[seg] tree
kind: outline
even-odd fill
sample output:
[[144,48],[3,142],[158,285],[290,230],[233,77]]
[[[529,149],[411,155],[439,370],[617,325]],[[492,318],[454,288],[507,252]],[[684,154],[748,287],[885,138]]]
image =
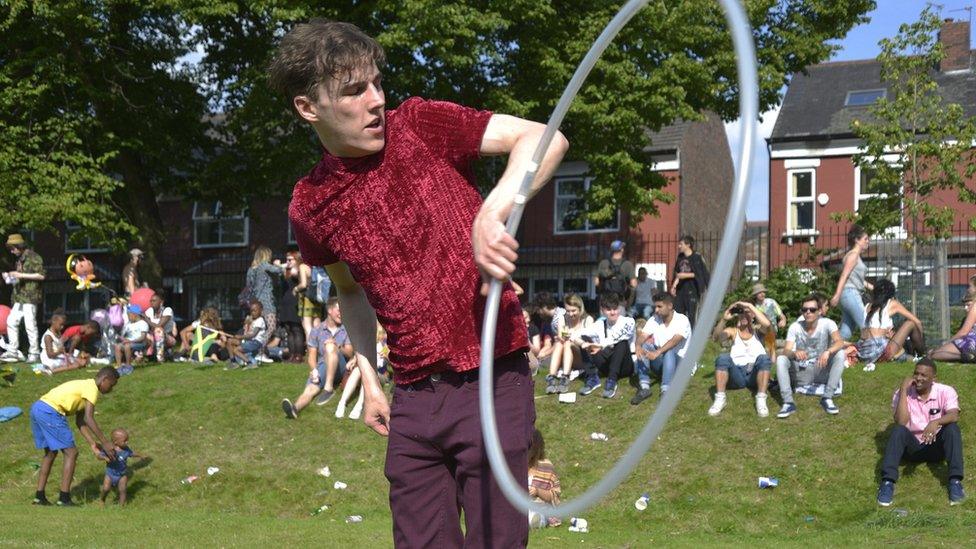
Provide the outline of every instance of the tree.
[[[294,180],[312,166],[320,147],[311,131],[289,114],[284,98],[274,97],[266,84],[266,68],[279,37],[296,22],[319,16],[351,21],[379,39],[389,53],[386,80],[390,107],[412,95],[451,100],[544,121],[590,44],[621,5],[621,1],[433,0],[353,0],[268,2],[264,0],[72,0],[56,2],[25,1],[0,3],[0,86],[0,171],[0,229],[25,226],[43,231],[67,219],[81,224],[87,237],[121,248],[135,238],[152,258],[165,235],[155,200],[162,193],[194,199],[219,199],[237,207],[272,195],[288,195]],[[629,25],[602,58],[563,125],[573,142],[572,156],[589,162],[597,179],[587,195],[589,216],[599,222],[621,207],[636,214],[654,213],[658,202],[670,199],[662,190],[666,182],[649,170],[644,129],[658,129],[678,119],[696,119],[709,109],[729,120],[737,115],[734,56],[722,13],[715,0],[676,2],[654,1]],[[746,0],[746,8],[754,26],[760,65],[761,103],[764,108],[776,104],[787,75],[826,58],[834,48],[828,41],[842,36],[874,6],[874,0]],[[51,207],[22,208],[27,199]]]
[[[903,219],[908,220],[908,234],[910,242],[933,237],[948,238],[955,219],[955,208],[935,204],[928,200],[936,190],[954,190],[960,202],[976,203],[976,193],[967,187],[967,181],[976,171],[976,155],[972,145],[976,139],[976,119],[965,116],[961,105],[944,100],[935,78],[937,68],[946,55],[936,36],[942,22],[937,12],[930,5],[922,12],[918,21],[902,25],[896,37],[883,39],[879,56],[882,80],[888,85],[888,93],[868,109],[869,117],[852,121],[852,131],[864,142],[863,151],[854,157],[855,164],[871,173],[867,191],[876,195],[862,202],[857,212],[849,212],[843,217],[857,222],[874,234],[881,234],[889,227],[902,225]],[[969,221],[976,229],[976,220]]]
[[[294,23],[314,15],[351,21],[376,37],[388,52],[386,81],[388,101],[393,106],[412,94],[451,100],[545,121],[581,58],[622,3],[618,1],[491,1],[385,0],[369,4],[352,1],[330,3],[328,7],[311,9],[296,2],[290,10],[274,9],[261,2],[204,3],[191,10],[193,20],[201,25],[206,42],[225,46],[202,62],[231,113],[227,131],[238,147],[223,151],[234,158],[225,163],[238,166],[259,162],[274,173],[295,176],[307,170],[318,146],[307,127],[292,122],[282,99],[269,96],[264,73],[276,39]],[[646,213],[657,213],[657,203],[674,199],[662,191],[667,181],[650,170],[649,159],[641,152],[647,144],[646,129],[656,130],[679,119],[700,119],[704,110],[719,112],[727,121],[737,116],[734,54],[720,6],[713,0],[669,2],[653,1],[625,28],[603,56],[573,106],[563,127],[572,142],[571,157],[588,162],[596,178],[586,197],[589,219],[606,222],[620,208],[631,211],[635,223]],[[755,30],[760,65],[761,103],[765,109],[777,103],[787,75],[828,57],[835,47],[829,41],[844,35],[874,6],[873,0],[747,0],[746,7]],[[246,177],[266,177],[267,169],[248,169]],[[287,145],[270,150],[265,145],[272,139]],[[482,184],[491,184],[491,177],[481,177]]]
[[[852,121],[852,130],[864,143],[862,152],[854,157],[855,164],[870,173],[868,192],[876,194],[859,205],[858,212],[848,212],[840,217],[858,222],[872,234],[884,234],[887,228],[902,225],[907,220],[907,245],[911,247],[911,270],[913,281],[918,268],[918,244],[948,238],[955,219],[955,208],[934,204],[929,198],[938,190],[954,192],[961,203],[976,203],[976,193],[966,185],[976,172],[976,155],[972,146],[976,139],[976,119],[966,117],[961,106],[948,101],[941,95],[935,72],[946,54],[937,36],[942,20],[930,4],[916,22],[902,25],[897,35],[880,41],[881,78],[888,85],[888,93],[868,109],[869,117]],[[917,301],[916,288],[913,283],[911,305],[914,311]],[[970,226],[976,228],[976,219],[970,219]]]
[[179,59],[192,51],[187,27],[172,9],[159,2],[95,2],[78,0],[61,2],[5,2],[0,5],[0,30],[3,42],[0,59],[0,230],[22,227],[38,230],[53,230],[62,221],[73,221],[83,228],[77,235],[120,249],[134,242],[151,253],[143,276],[157,282],[161,272],[154,256],[165,235],[155,201],[159,192],[191,193],[200,186],[201,161],[212,147],[206,131],[207,98],[199,89],[196,73],[179,65]]

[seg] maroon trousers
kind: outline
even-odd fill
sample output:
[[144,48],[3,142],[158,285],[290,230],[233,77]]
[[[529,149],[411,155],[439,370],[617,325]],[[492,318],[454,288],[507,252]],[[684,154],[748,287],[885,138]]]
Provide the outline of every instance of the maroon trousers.
[[[479,370],[464,373],[444,372],[415,383],[396,386],[393,396],[385,474],[389,481],[395,546],[402,549],[436,547],[502,548],[525,547],[528,540],[528,525],[526,515],[512,507],[500,490],[490,469],[483,441],[478,404]],[[524,352],[496,359],[494,370],[494,394],[499,435],[508,465],[516,479],[528,479],[527,454],[531,443],[535,419],[534,386]],[[461,529],[460,512],[464,509],[465,531]]]

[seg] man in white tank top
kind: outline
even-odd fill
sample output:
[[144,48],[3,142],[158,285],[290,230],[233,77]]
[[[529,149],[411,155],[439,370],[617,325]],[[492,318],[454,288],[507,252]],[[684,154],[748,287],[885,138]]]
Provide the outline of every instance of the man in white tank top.
[[[750,388],[756,390],[755,405],[758,417],[769,417],[766,392],[770,377],[772,363],[757,332],[770,329],[771,323],[764,313],[749,302],[740,301],[732,304],[725,311],[712,333],[712,338],[720,343],[731,341],[730,353],[719,354],[715,362],[716,392],[714,402],[707,412],[711,416],[718,416],[726,405],[726,389]],[[735,319],[735,326],[726,327],[726,323]]]

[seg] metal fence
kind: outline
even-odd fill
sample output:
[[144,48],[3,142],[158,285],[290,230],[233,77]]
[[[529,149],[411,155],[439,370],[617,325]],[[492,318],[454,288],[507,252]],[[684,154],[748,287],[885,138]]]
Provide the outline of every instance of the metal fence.
[[[914,247],[904,233],[893,232],[874,238],[864,258],[870,278],[887,277],[897,285],[898,298],[917,313],[932,340],[943,340],[955,330],[963,314],[959,302],[966,289],[969,276],[976,273],[976,232],[966,225],[957,225],[948,239],[936,239],[928,233]],[[202,307],[216,307],[231,326],[242,318],[236,300],[251,260],[250,251],[164,250],[159,258],[163,273],[162,285],[168,302],[179,319],[193,319]],[[515,281],[525,289],[524,301],[544,291],[560,297],[569,292],[585,296],[589,308],[595,309],[594,271],[599,261],[608,256],[610,243],[620,236],[598,232],[565,245],[555,237],[550,241],[521,247]],[[847,246],[846,227],[799,235],[770,235],[765,226],[749,225],[740,246],[734,278],[764,279],[772,269],[787,265],[798,267],[814,278],[826,270],[837,270]],[[62,265],[48,259],[48,281],[44,284],[46,312],[60,306],[68,312],[70,322],[81,321],[95,308],[104,307],[110,294],[104,290],[76,291]],[[626,257],[638,267],[645,267],[662,290],[670,280],[677,253],[678,234],[636,235],[626,236]],[[120,291],[118,274],[126,258],[102,256],[95,260],[99,276],[107,288]],[[709,265],[713,264],[721,235],[716,233],[696,233],[696,248]]]

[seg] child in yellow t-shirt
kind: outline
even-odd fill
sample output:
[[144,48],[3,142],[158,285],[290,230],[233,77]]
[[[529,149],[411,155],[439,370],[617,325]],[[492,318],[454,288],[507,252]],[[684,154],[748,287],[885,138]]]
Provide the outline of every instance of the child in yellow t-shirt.
[[55,459],[60,450],[64,453],[63,467],[58,506],[71,506],[70,489],[78,453],[75,447],[75,441],[67,420],[67,415],[75,415],[77,427],[89,444],[96,456],[103,454],[114,460],[115,454],[114,446],[101,431],[94,419],[95,405],[99,395],[110,393],[120,377],[113,367],[104,367],[98,371],[94,379],[77,380],[64,383],[52,389],[30,407],[30,422],[36,448],[44,450],[44,454],[39,472],[37,490],[33,503],[37,505],[50,505],[45,494],[46,483]]

